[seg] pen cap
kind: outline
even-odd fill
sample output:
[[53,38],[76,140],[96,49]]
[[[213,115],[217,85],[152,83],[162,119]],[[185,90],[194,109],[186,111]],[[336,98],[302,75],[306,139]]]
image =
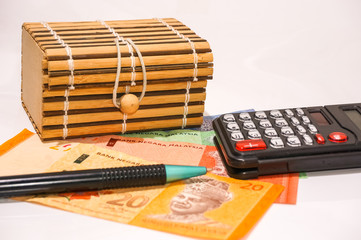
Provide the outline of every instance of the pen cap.
[[166,173],[166,180],[167,182],[171,182],[175,181],[189,178],[198,176],[203,175],[207,173],[207,169],[206,167],[196,166],[192,166],[174,165],[165,165]]

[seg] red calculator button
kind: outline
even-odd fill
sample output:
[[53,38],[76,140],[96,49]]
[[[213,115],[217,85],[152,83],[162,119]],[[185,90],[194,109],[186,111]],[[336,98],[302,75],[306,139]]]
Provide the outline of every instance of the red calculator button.
[[236,149],[239,151],[244,151],[261,150],[266,149],[267,147],[265,143],[262,139],[254,139],[250,140],[246,140],[238,141],[236,144]]
[[346,142],[348,139],[347,135],[345,133],[341,132],[334,132],[330,133],[328,137],[331,142],[339,143]]
[[320,134],[315,134],[314,137],[317,143],[320,144],[325,144],[325,140],[323,136]]

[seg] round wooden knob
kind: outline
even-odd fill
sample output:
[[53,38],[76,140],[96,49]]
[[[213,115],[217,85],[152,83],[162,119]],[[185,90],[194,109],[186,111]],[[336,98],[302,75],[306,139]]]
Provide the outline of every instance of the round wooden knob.
[[124,94],[120,99],[120,108],[121,112],[128,114],[132,114],[134,113],[138,110],[139,106],[139,102],[138,97],[133,94]]

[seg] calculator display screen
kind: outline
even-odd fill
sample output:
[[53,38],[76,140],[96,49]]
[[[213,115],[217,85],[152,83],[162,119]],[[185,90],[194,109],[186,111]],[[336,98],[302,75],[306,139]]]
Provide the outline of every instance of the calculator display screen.
[[360,115],[359,111],[355,110],[344,110],[344,111],[346,114],[357,127],[361,130],[361,113]]
[[329,121],[327,120],[321,112],[312,112],[310,113],[311,117],[316,121],[314,122],[320,126],[323,126],[330,125]]

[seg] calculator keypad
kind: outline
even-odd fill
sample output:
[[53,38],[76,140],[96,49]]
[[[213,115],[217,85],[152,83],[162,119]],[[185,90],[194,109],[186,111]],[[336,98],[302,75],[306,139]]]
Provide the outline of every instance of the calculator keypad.
[[240,129],[239,125],[235,122],[230,122],[232,123],[228,123],[227,126],[227,130],[231,132],[235,131],[239,131]]
[[281,127],[288,126],[288,122],[283,118],[279,118],[275,120],[275,123],[276,127]]
[[291,120],[291,122],[294,126],[299,125],[300,125],[300,121],[295,117],[291,117],[290,122]]
[[301,117],[303,124],[310,124],[311,123],[310,119],[306,116],[303,116]]
[[301,143],[298,137],[296,136],[290,136],[288,137],[287,138],[287,144],[292,147],[297,147],[301,146]]
[[260,127],[263,128],[268,128],[272,127],[272,125],[270,121],[266,119],[265,120],[261,120],[259,123]]
[[278,135],[275,129],[273,128],[268,128],[266,129],[265,129],[264,133],[266,137],[270,138],[277,137]]
[[295,127],[298,134],[302,135],[306,133],[306,130],[304,126],[298,125],[296,126]]
[[265,143],[262,139],[258,139],[256,140],[248,140],[240,141],[236,143],[236,149],[239,151],[243,151],[258,150],[262,150],[267,148],[266,144]]
[[298,109],[295,109],[297,115],[299,116],[303,116],[304,115],[304,111],[300,108],[296,108]]
[[[237,115],[235,114],[225,114],[223,117],[223,121],[230,136],[231,140],[235,142],[239,147],[235,149],[241,151],[245,151],[242,144],[244,143],[247,150],[255,150],[266,149],[256,147],[253,149],[253,141],[262,140],[266,146],[276,149],[288,147],[296,148],[302,146],[308,146],[316,144],[322,144],[322,142],[316,137],[318,130],[301,108],[295,109],[276,110],[268,111],[257,111],[253,113],[244,112]],[[250,143],[252,146],[248,146]]]
[[285,111],[285,115],[289,118],[293,117],[294,115],[294,113],[289,109],[285,109],[287,110],[283,110]]
[[235,131],[237,132],[232,132],[231,135],[232,140],[235,141],[239,141],[244,140],[244,136],[243,135],[240,131]]
[[282,113],[278,110],[274,110],[270,111],[270,117],[273,118],[278,119],[276,118],[281,118],[282,117]]
[[294,132],[291,127],[287,126],[285,126],[280,129],[282,135],[285,136],[293,136],[294,134]]
[[253,121],[245,121],[243,124],[243,128],[247,130],[255,129],[256,127],[256,126]]
[[236,120],[233,114],[225,114],[223,117],[223,121],[227,123],[233,122],[237,121]]
[[240,113],[239,115],[239,119],[242,121],[247,121],[251,120],[251,117],[249,113],[245,112],[244,113]]
[[253,130],[248,131],[248,135],[249,139],[257,139],[261,138],[261,136],[260,132],[256,129],[251,129]]
[[276,138],[272,138],[270,141],[270,146],[274,148],[284,148],[284,144],[281,138],[279,137],[274,137]]
[[265,112],[261,111],[257,112],[255,112],[255,117],[257,120],[266,119],[267,119],[267,116]]
[[303,134],[305,135],[302,135],[302,138],[305,144],[308,145],[313,145],[313,141],[311,137],[307,134]]
[[316,134],[318,131],[316,127],[312,124],[308,124],[307,127],[311,134]]

